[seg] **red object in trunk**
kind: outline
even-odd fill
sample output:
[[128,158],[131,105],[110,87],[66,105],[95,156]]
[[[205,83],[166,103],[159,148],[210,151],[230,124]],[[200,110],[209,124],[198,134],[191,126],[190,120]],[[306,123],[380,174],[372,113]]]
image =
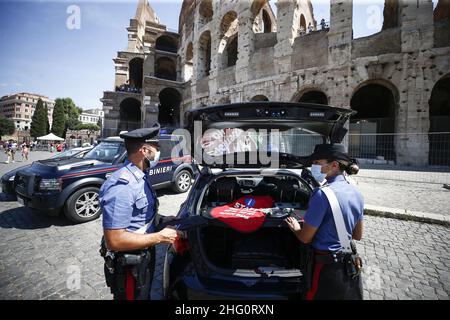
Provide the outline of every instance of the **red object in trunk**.
[[247,233],[255,231],[263,225],[266,215],[261,209],[266,208],[272,208],[274,203],[272,197],[268,196],[246,196],[226,205],[212,209],[210,215],[215,218],[226,224],[237,231]]

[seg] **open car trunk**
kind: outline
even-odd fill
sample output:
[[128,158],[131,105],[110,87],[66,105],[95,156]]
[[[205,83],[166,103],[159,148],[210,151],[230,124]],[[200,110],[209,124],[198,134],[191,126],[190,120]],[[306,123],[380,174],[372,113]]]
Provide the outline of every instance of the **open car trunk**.
[[201,229],[200,233],[203,240],[202,242],[207,259],[214,265],[221,269],[248,269],[263,273],[275,273],[281,271],[292,270],[295,274],[299,268],[301,263],[299,246],[298,241],[290,230],[283,228],[262,228],[252,233],[241,233],[231,228],[214,226],[209,226]]
[[[293,277],[302,275],[301,269],[304,262],[304,257],[301,244],[283,221],[288,216],[293,216],[301,221],[307,206],[311,191],[310,187],[295,174],[287,174],[261,177],[255,176],[223,176],[217,179],[206,189],[200,202],[200,216],[207,217],[210,222],[196,230],[198,248],[207,267],[221,273],[246,276],[256,276],[267,275]],[[220,216],[220,212],[227,212],[228,208],[240,213],[236,218],[229,219],[228,215],[224,218]],[[263,222],[259,221],[253,229],[247,227],[254,222],[254,211],[262,216]],[[242,210],[246,210],[249,206],[254,208],[249,218],[242,218]],[[212,213],[219,209],[219,215]]]

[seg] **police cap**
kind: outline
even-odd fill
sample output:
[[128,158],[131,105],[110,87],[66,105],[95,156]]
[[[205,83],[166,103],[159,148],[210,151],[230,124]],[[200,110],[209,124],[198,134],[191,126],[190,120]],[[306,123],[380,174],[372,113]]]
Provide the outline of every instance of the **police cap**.
[[338,160],[349,161],[351,160],[347,152],[346,151],[345,146],[341,144],[320,144],[315,146],[314,153],[309,156],[309,160],[312,161],[321,159]]
[[121,139],[128,140],[133,140],[151,143],[152,144],[158,144],[159,138],[160,125],[156,122],[152,127],[148,128],[142,128],[138,129],[128,132],[122,133],[119,135]]

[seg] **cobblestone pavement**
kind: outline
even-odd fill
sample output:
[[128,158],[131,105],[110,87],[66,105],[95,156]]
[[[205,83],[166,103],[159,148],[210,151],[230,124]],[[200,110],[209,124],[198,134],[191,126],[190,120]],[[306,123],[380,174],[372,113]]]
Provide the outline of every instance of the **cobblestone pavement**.
[[429,213],[435,213],[450,216],[450,190],[444,188],[438,184],[422,183],[388,180],[368,178],[355,176],[354,180],[357,182],[358,189],[362,192],[366,204],[392,208],[404,209],[410,211],[419,211]]
[[[73,225],[62,217],[50,217],[23,207],[18,202],[0,202],[0,284],[0,299],[111,299],[111,295],[105,285],[103,275],[103,262],[98,253],[99,243],[102,231],[100,219],[80,225]],[[450,289],[450,255],[447,250],[450,243],[450,231],[447,227],[435,225],[368,216],[366,220],[364,240],[358,243],[358,248],[365,261],[363,277],[365,285],[365,299],[449,299]],[[441,190],[432,188],[424,190],[422,184],[416,187],[417,193],[405,192],[401,184],[392,188],[392,182],[386,184],[379,180],[374,181],[358,179],[359,186],[369,204],[374,199],[380,202],[372,204],[394,207],[411,202],[428,201],[422,207],[413,207],[418,210],[435,208],[436,212],[442,213],[442,207],[436,203],[443,200],[448,204],[448,200],[439,195]],[[176,195],[166,191],[160,191],[160,213],[167,215],[175,214],[187,194]],[[162,299],[161,274],[164,255],[164,247],[157,247],[157,267],[151,295],[155,299]],[[13,168],[13,164],[5,165],[0,158],[0,175]],[[49,153],[41,153],[35,152],[32,158],[48,157]],[[76,282],[78,273],[80,281]],[[393,196],[396,191],[398,197]]]
[[[111,299],[111,295],[105,285],[103,276],[102,261],[98,253],[98,244],[102,232],[100,219],[81,225],[72,225],[62,218],[49,217],[20,206],[17,202],[2,202],[1,206],[0,219],[0,299]],[[365,238],[357,246],[365,261],[365,299],[449,299],[450,289],[450,257],[447,249],[450,244],[450,233],[448,228],[442,226],[375,217],[366,217]],[[186,196],[160,192],[161,212],[174,213]],[[157,247],[157,267],[152,292],[153,299],[160,299],[162,294],[161,276],[164,253],[164,247]],[[79,289],[75,276],[80,273]]]

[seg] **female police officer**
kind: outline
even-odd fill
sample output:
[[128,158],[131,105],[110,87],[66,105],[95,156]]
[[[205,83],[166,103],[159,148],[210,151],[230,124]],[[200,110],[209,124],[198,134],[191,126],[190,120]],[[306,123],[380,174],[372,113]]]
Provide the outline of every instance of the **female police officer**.
[[99,197],[103,215],[104,237],[107,249],[103,245],[102,255],[105,259],[105,273],[107,284],[111,289],[115,299],[149,299],[149,292],[152,280],[155,260],[154,245],[162,243],[174,243],[178,233],[173,229],[167,228],[155,233],[153,222],[158,206],[158,201],[145,171],[155,159],[158,152],[158,143],[157,138],[160,127],[157,123],[151,128],[139,129],[119,135],[124,139],[127,152],[127,159],[123,167],[112,174],[101,187]]
[[[314,252],[314,265],[312,285],[306,296],[308,300],[316,299],[320,300],[327,299],[362,299],[362,285],[359,271],[361,267],[361,261],[357,255],[353,255],[353,274],[349,274],[342,249],[329,200],[322,188],[317,188],[313,192],[309,202],[308,210],[305,214],[303,228],[295,218],[291,217],[286,219],[286,223],[300,241],[305,244],[311,244]],[[327,185],[334,193],[338,201],[344,220],[346,232],[348,237],[357,240],[362,239],[363,227],[363,218],[364,202],[361,193],[347,181],[344,175],[344,171],[350,174],[357,173],[358,169],[353,161],[347,154],[343,145],[337,144],[324,144],[316,146],[314,152],[309,158],[313,164],[312,171],[317,181],[326,178]]]

